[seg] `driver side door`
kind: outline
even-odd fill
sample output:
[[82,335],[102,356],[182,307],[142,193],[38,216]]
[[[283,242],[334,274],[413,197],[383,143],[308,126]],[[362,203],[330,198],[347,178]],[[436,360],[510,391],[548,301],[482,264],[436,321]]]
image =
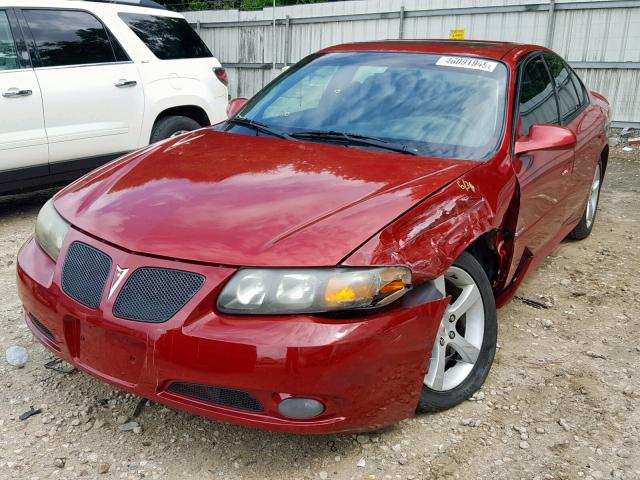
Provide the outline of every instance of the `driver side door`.
[[[512,164],[520,187],[520,204],[515,235],[514,261],[519,261],[527,249],[534,255],[543,252],[558,236],[568,212],[566,202],[567,196],[570,190],[574,155],[574,147],[534,151],[512,157]],[[514,140],[528,135],[532,124],[561,124],[556,90],[543,57],[537,53],[525,60],[520,70],[516,119],[518,123]],[[511,265],[514,270],[518,265]]]

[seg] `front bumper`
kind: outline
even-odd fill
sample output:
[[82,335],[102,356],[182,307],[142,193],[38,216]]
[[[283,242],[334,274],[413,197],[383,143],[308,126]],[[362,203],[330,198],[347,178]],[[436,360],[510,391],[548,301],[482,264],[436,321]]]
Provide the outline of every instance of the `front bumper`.
[[[235,270],[231,268],[180,262],[133,254],[103,243],[72,229],[67,237],[58,262],[54,263],[31,238],[19,252],[17,268],[18,288],[28,325],[37,339],[56,355],[83,371],[119,388],[160,403],[208,417],[252,427],[296,433],[328,433],[372,430],[397,422],[414,414],[437,328],[447,303],[446,299],[408,294],[390,309],[361,318],[342,320],[300,315],[290,316],[248,317],[224,315],[215,310],[215,301],[222,284]],[[181,268],[206,276],[203,288],[171,319],[163,323],[148,323],[117,318],[111,313],[116,295],[107,299],[114,271],[110,275],[98,309],[88,308],[66,295],[60,286],[62,266],[68,247],[74,241],[81,241],[111,256],[113,264],[128,268],[132,272],[139,267]],[[172,392],[169,387],[176,382],[214,386],[246,392],[260,402],[263,411],[248,411]],[[325,405],[324,413],[310,420],[294,420],[283,417],[278,411],[279,401],[292,396],[317,399]]]

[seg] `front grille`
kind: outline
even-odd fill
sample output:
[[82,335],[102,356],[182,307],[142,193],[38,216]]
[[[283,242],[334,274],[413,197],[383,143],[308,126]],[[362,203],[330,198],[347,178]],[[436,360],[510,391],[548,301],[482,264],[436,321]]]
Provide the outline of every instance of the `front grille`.
[[183,396],[193,398],[205,402],[255,412],[263,412],[263,405],[252,395],[244,391],[219,387],[180,382],[176,382],[169,385],[169,391]]
[[69,248],[62,271],[62,289],[70,297],[89,308],[96,309],[99,305],[113,262],[109,256],[93,247],[80,242],[73,242]]
[[29,318],[31,321],[42,334],[50,340],[55,342],[55,337],[51,331],[34,316],[30,314],[29,313]]
[[126,282],[118,296],[113,308],[113,313],[116,317],[131,320],[156,323],[165,322],[175,315],[199,290],[204,283],[205,277],[196,273],[164,268],[152,267],[144,267],[136,270]]

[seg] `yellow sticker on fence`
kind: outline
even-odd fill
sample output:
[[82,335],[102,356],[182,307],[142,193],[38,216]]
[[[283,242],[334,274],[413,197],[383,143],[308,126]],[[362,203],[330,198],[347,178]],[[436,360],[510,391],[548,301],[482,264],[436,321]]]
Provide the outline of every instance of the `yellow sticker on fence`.
[[450,30],[449,38],[452,39],[464,39],[465,37],[465,30],[463,29],[454,29]]

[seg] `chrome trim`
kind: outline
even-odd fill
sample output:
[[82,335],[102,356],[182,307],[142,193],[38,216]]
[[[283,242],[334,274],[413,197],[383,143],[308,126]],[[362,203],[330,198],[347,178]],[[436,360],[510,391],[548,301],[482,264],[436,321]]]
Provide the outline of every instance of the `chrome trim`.
[[21,90],[23,89],[10,89],[7,91],[2,93],[2,97],[7,98],[25,97],[28,96],[32,95],[32,90],[27,89]]
[[98,66],[122,65],[127,64],[135,64],[135,61],[123,61],[119,62],[109,62],[86,64],[68,65],[58,66],[40,67],[36,67],[33,69],[37,71],[44,70],[54,70],[72,68],[78,68]]

